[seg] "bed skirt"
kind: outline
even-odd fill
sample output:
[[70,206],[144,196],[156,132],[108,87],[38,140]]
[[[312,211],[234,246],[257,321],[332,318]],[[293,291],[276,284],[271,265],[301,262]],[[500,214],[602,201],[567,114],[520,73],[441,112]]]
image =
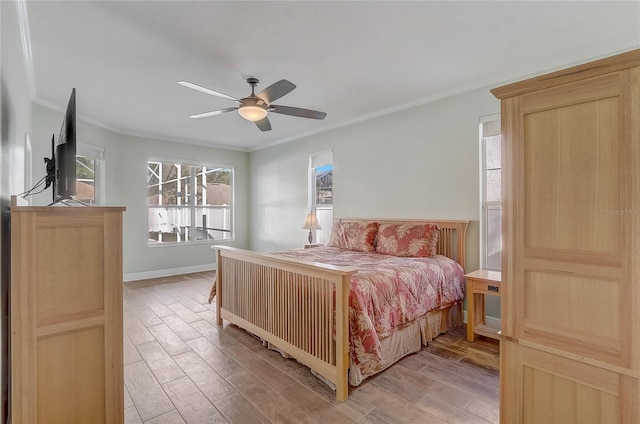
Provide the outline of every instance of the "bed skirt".
[[424,318],[401,329],[396,331],[390,336],[380,340],[383,354],[383,358],[379,365],[375,371],[366,375],[362,374],[360,368],[355,365],[352,360],[349,372],[349,384],[352,386],[358,386],[365,379],[382,371],[409,354],[420,351],[425,346],[440,334],[448,332],[463,322],[462,302],[459,302],[445,309],[434,310],[428,313]]
[[[374,372],[363,375],[360,368],[351,359],[348,382],[350,386],[358,386],[367,378],[377,374],[389,367],[407,355],[418,352],[431,341],[439,335],[448,332],[463,323],[463,302],[458,302],[448,308],[431,311],[422,319],[396,331],[390,336],[380,340],[383,359]],[[271,344],[263,340],[263,345],[268,348],[279,352],[283,357],[294,359],[289,355]],[[319,374],[311,370],[314,375],[335,390],[335,385]]]

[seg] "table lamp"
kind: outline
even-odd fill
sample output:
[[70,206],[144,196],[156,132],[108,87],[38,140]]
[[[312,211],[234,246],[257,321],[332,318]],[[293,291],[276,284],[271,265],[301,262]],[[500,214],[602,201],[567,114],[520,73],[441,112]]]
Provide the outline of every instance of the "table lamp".
[[316,216],[314,213],[309,213],[306,217],[305,223],[304,224],[303,229],[307,229],[309,230],[309,234],[308,239],[310,244],[313,243],[313,230],[317,230],[321,229]]

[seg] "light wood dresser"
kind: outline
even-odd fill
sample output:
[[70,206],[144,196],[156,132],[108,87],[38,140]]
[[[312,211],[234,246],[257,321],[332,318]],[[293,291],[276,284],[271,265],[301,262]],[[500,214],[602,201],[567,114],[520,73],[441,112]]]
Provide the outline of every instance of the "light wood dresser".
[[502,121],[503,216],[501,382],[501,423],[640,423],[640,50],[636,50],[492,90],[493,94],[501,99]]
[[123,400],[122,241],[122,207],[18,207],[13,200],[11,210],[10,361],[11,365],[10,388],[11,419],[13,423],[122,423],[124,419]]

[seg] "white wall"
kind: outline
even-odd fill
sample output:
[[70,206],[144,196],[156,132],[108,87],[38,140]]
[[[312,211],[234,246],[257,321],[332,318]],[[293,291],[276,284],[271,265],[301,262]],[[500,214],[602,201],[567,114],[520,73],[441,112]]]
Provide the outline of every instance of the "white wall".
[[467,219],[472,221],[468,237],[468,270],[477,269],[479,261],[478,231],[479,209],[479,186],[478,127],[479,117],[499,113],[499,102],[485,88],[305,138],[300,140],[255,151],[250,154],[251,184],[251,248],[263,251],[296,246],[304,243],[306,232],[300,229],[306,215],[308,154],[313,152],[333,149],[334,171],[334,217]]
[[[125,281],[209,269],[214,267],[214,254],[209,244],[151,247],[147,246],[147,160],[158,157],[195,162],[228,164],[234,167],[235,187],[234,207],[235,241],[229,244],[242,247],[248,246],[248,153],[124,135],[78,120],[77,140],[105,148],[106,174],[106,201],[108,206],[125,206],[123,226],[123,266]],[[33,104],[33,133],[32,137],[34,170],[34,182],[45,174],[43,158],[51,155],[50,141],[52,134],[59,132],[63,114],[40,105]],[[34,197],[34,205],[45,205],[51,202],[51,188],[44,193]],[[77,113],[82,116],[82,91],[77,91]]]
[[16,3],[12,2],[1,2],[2,7],[1,34],[1,76],[2,130],[1,136],[2,148],[2,194],[3,200],[8,199],[11,194],[17,194],[24,191],[24,148],[25,138],[29,130],[31,121],[31,98],[28,85],[27,75],[22,48]]
[[10,283],[9,267],[10,261],[10,240],[8,214],[10,195],[24,191],[24,142],[31,123],[31,102],[19,28],[16,3],[2,1],[0,5],[0,202],[0,371],[1,382],[0,395],[0,420],[4,423],[7,415],[5,407],[8,394],[8,358],[6,353],[8,349],[8,290]]
[[[251,182],[251,248],[260,252],[301,246],[306,241],[306,231],[301,229],[306,212],[308,154],[332,148],[334,165],[334,217],[463,219],[472,221],[467,234],[466,270],[471,271],[479,268],[479,117],[499,113],[499,101],[491,95],[488,87],[458,95],[284,144],[252,152],[250,156]],[[500,316],[497,302],[489,301],[488,313],[493,316]]]

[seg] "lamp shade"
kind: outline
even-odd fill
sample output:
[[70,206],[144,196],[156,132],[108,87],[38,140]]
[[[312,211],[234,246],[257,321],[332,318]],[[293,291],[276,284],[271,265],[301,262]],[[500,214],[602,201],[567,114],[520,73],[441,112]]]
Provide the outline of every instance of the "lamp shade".
[[321,228],[318,222],[316,215],[312,213],[309,213],[306,217],[305,223],[304,224],[303,229],[313,230],[317,230],[321,229]]

